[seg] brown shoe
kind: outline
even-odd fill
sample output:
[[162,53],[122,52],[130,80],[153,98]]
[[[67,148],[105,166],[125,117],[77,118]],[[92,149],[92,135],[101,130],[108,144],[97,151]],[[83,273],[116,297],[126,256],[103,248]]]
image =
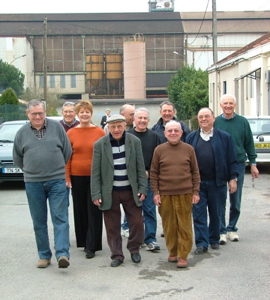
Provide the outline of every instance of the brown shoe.
[[168,258],[168,262],[173,262],[171,263],[177,262],[177,256],[169,256]]
[[37,263],[37,268],[46,268],[50,265],[51,261],[50,259],[39,259]]
[[179,258],[177,264],[177,268],[184,268],[188,267],[188,263],[186,259]]
[[60,256],[58,259],[58,267],[61,268],[66,268],[70,265],[68,257],[64,256]]

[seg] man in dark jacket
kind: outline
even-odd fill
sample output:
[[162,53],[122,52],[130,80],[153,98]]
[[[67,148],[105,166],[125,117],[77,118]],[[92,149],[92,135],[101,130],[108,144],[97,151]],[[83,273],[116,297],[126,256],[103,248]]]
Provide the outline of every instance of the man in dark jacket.
[[[219,249],[220,231],[220,213],[221,205],[226,198],[227,194],[227,183],[228,183],[230,193],[234,193],[237,188],[238,167],[236,159],[235,151],[231,136],[227,133],[221,130],[213,128],[215,118],[211,108],[202,108],[198,113],[197,117],[200,129],[192,132],[187,136],[186,141],[194,147],[199,167],[201,179],[200,190],[200,202],[193,206],[193,213],[196,247],[195,254],[202,254],[208,251],[208,247],[210,243],[212,249]],[[207,225],[207,207],[209,215],[209,228]]]
[[164,137],[165,124],[172,120],[175,120],[181,124],[181,126],[183,133],[181,137],[181,139],[183,142],[190,131],[189,129],[184,122],[175,119],[176,110],[175,107],[173,103],[169,101],[165,101],[160,104],[160,111],[161,117],[158,121],[151,129],[160,135],[161,143],[165,143],[167,140],[165,136]]

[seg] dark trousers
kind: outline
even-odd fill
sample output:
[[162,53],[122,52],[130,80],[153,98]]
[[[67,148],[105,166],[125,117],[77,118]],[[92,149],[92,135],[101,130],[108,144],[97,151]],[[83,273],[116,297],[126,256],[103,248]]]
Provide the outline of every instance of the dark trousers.
[[123,206],[129,226],[129,236],[127,245],[127,249],[132,253],[139,252],[139,246],[143,243],[144,235],[143,220],[142,213],[142,209],[136,206],[131,190],[125,190],[121,191],[112,191],[112,206],[110,210],[104,211],[104,218],[105,226],[107,234],[107,239],[111,252],[111,259],[117,259],[124,260],[124,257],[122,249],[121,224],[121,214],[120,203]]
[[76,235],[77,247],[83,247],[87,250],[94,252],[102,249],[102,212],[93,203],[91,198],[90,185],[90,176],[71,176],[72,189],[73,205],[74,213],[75,235]]
[[[200,200],[197,204],[193,205],[193,215],[196,247],[205,247],[207,248],[209,244],[218,244],[220,237],[220,207],[222,202],[226,199],[227,193],[227,186],[216,186],[215,180],[203,180],[200,185]],[[209,214],[209,219],[207,216],[207,209]],[[209,227],[208,224],[208,218],[209,220]]]

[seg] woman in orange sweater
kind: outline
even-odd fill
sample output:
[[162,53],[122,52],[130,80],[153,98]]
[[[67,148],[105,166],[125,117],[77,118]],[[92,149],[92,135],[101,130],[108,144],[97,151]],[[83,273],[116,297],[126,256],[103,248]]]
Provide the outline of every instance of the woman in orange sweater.
[[72,148],[72,155],[66,167],[66,179],[68,187],[72,188],[75,231],[77,247],[83,247],[86,254],[86,258],[92,258],[95,256],[95,252],[102,249],[102,212],[92,203],[90,187],[90,181],[92,161],[94,143],[100,138],[105,135],[104,131],[100,128],[92,124],[91,120],[93,111],[93,107],[90,101],[86,100],[81,100],[76,104],[75,109],[77,115],[80,123],[77,127],[71,129],[67,132]]

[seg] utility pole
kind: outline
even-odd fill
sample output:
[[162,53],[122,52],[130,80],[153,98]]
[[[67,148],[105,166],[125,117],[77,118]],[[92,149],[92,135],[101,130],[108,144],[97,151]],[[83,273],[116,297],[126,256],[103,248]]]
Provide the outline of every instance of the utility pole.
[[218,59],[217,54],[217,21],[216,4],[216,0],[212,0],[212,32],[213,50],[213,63],[216,64]]
[[47,17],[45,17],[44,19],[43,26],[44,24],[44,29],[43,46],[43,66],[44,84],[44,90],[43,95],[45,103],[47,100]]

